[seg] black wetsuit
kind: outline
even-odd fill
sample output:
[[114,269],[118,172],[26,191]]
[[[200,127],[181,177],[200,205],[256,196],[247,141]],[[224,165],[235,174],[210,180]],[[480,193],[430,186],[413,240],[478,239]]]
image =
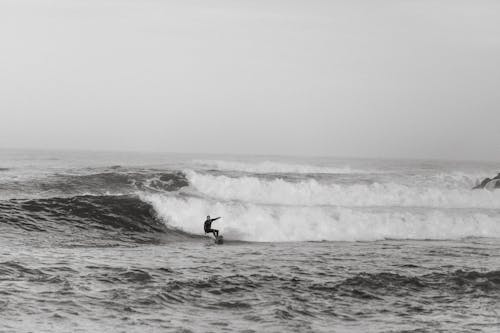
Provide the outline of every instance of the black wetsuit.
[[218,237],[219,230],[213,229],[211,227],[212,222],[220,218],[216,218],[214,219],[209,219],[205,220],[204,225],[204,229],[205,233],[213,233],[214,235],[214,237]]

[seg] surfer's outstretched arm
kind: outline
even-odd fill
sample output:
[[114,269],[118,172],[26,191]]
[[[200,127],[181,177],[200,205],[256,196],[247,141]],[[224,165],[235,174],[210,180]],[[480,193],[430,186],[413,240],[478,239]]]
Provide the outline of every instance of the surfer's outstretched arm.
[[212,222],[217,220],[221,218],[222,217],[218,217],[216,218],[215,218],[211,220]]

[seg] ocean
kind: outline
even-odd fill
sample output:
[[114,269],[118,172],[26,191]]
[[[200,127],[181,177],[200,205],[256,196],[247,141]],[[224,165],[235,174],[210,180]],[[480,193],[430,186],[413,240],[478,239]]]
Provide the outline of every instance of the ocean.
[[[500,173],[500,162],[476,162],[173,154],[0,150],[0,332],[500,332],[500,190],[471,190],[480,180]],[[223,234],[226,243],[217,246],[203,231],[205,216],[222,217],[212,225]]]

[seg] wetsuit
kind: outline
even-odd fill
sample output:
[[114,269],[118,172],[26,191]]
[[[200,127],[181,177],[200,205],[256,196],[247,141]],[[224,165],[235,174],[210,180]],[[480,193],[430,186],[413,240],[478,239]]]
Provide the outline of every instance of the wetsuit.
[[214,237],[218,237],[219,230],[213,229],[211,227],[212,222],[220,218],[220,217],[217,218],[213,219],[209,219],[205,220],[204,225],[204,229],[205,233],[213,233],[214,235]]

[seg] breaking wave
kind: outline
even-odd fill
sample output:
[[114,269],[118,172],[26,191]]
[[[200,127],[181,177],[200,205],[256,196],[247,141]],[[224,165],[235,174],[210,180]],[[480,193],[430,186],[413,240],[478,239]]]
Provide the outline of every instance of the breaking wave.
[[457,213],[437,210],[407,211],[384,210],[380,211],[367,211],[336,207],[312,206],[284,206],[266,205],[238,202],[226,202],[196,198],[184,198],[152,194],[142,198],[151,204],[169,227],[177,228],[195,234],[200,232],[202,222],[199,218],[209,214],[224,217],[213,226],[220,229],[228,239],[269,242],[276,241],[366,241],[389,239],[458,239],[466,237],[500,237],[500,223],[498,223],[498,215],[474,212],[466,213]]
[[416,186],[392,183],[354,184],[348,185],[321,183],[314,179],[309,179],[298,182],[290,182],[280,178],[271,180],[248,176],[235,178],[226,176],[216,176],[187,170],[186,174],[191,186],[204,195],[214,199],[227,201],[234,200],[256,204],[305,205],[322,205],[356,207],[382,207],[386,206],[405,207],[461,208],[482,208],[495,209],[500,208],[500,191],[472,191],[468,188],[451,188]]
[[[367,241],[387,239],[458,239],[466,237],[500,237],[500,191],[471,190],[475,176],[464,172],[437,173],[415,172],[360,174],[349,168],[344,170],[319,166],[293,165],[272,162],[248,163],[217,161],[203,161],[206,167],[213,167],[218,170],[192,168],[182,171],[157,169],[113,167],[78,170],[74,173],[56,173],[28,181],[10,180],[2,182],[0,206],[0,221],[8,225],[27,231],[53,231],[70,234],[77,230],[87,230],[102,238],[110,239],[115,238],[140,242],[160,238],[174,240],[201,236],[204,215],[219,215],[224,217],[213,226],[220,229],[228,240],[261,241]],[[222,170],[238,170],[241,172],[226,172]]]

